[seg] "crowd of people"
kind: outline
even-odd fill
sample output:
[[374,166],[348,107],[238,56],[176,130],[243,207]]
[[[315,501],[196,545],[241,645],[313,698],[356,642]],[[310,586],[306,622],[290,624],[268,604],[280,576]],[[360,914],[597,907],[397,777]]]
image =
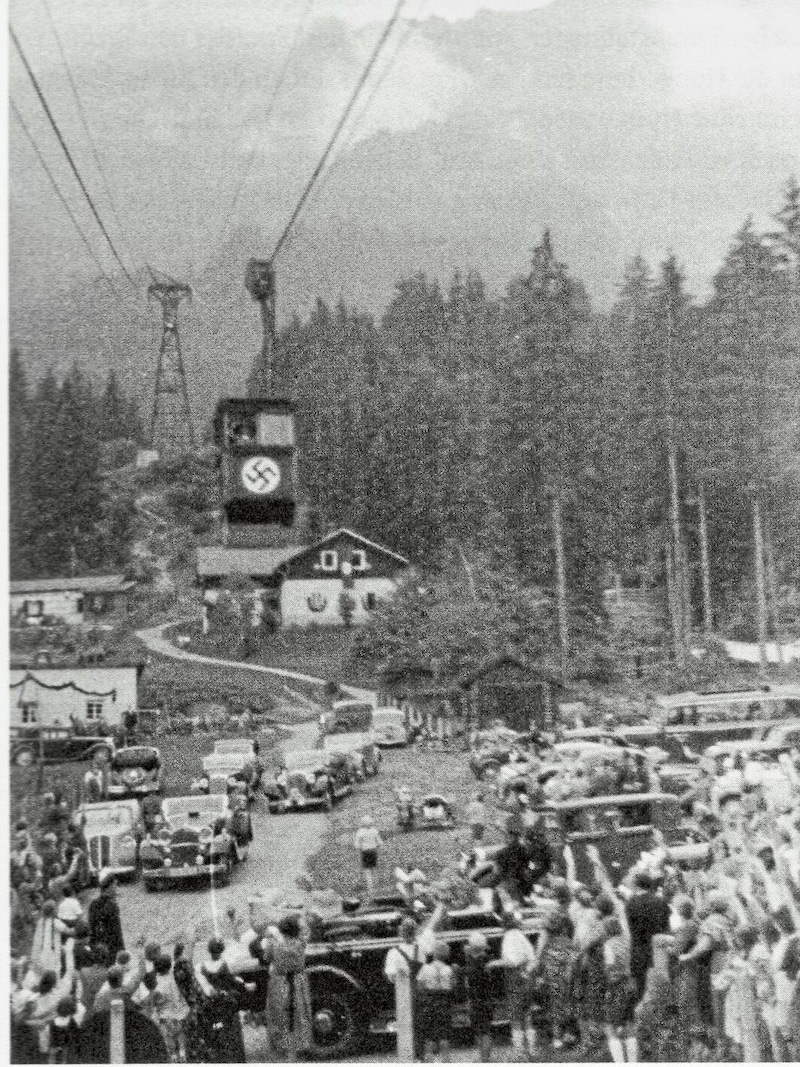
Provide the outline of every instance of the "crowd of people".
[[[383,968],[391,983],[406,969],[413,989],[414,1041],[418,1059],[448,1059],[455,1006],[466,1000],[479,1061],[491,1058],[493,1005],[502,986],[511,1027],[512,1056],[521,1060],[574,1058],[620,1062],[704,1060],[790,1062],[800,1059],[800,754],[746,752],[705,764],[683,801],[685,837],[705,845],[702,862],[687,865],[675,856],[659,832],[626,870],[619,867],[620,851],[583,842],[556,848],[543,818],[517,794],[477,793],[463,815],[474,859],[497,824],[503,832],[486,883],[473,863],[462,883],[474,903],[493,907],[505,925],[498,953],[484,933],[474,932],[451,957],[452,939],[438,936],[443,895],[436,897],[421,870],[395,873],[408,907]],[[313,936],[313,916],[287,912],[266,919],[253,906],[245,924],[230,910],[224,930],[201,940],[198,930],[167,945],[126,943],[112,876],[103,876],[98,891],[86,892],[86,840],[62,797],[47,793],[37,825],[17,822],[11,852],[12,920],[12,1057],[15,1062],[80,1062],[97,1059],[92,1048],[113,1000],[125,1003],[126,1032],[148,1033],[154,1061],[241,1062],[244,1057],[242,1018],[261,1028],[272,1059],[294,1060],[311,1048],[311,1000],[305,966],[307,940]],[[373,819],[364,817],[355,838],[368,897],[374,894],[385,842]]]
[[[407,964],[415,973],[420,1055],[445,1051],[449,1040],[449,1009],[442,1006],[468,994],[480,1059],[487,1059],[490,1039],[486,1010],[492,969],[503,968],[514,1055],[522,1059],[555,1058],[567,1047],[581,1059],[644,1060],[792,1062],[800,1059],[800,764],[796,751],[765,760],[758,752],[708,765],[685,799],[685,833],[707,845],[701,863],[686,865],[671,854],[660,832],[625,871],[615,861],[613,878],[593,844],[580,844],[590,873],[580,882],[572,846],[554,851],[541,817],[523,805],[503,814],[504,842],[483,866],[474,859],[486,856],[485,833],[493,818],[489,796],[477,793],[466,813],[473,844],[466,870],[501,911],[506,928],[499,959],[492,959],[484,936],[472,935],[459,968],[447,963],[447,946],[430,943]],[[523,935],[525,906],[535,906],[543,917],[543,933],[533,940]],[[615,856],[613,842],[606,847],[606,858]],[[387,960],[387,977],[399,962]]]
[[134,947],[126,947],[116,896],[116,879],[107,876],[86,909],[69,889],[58,903],[49,897],[42,905],[29,955],[12,955],[11,982],[12,1062],[80,1063],[108,1061],[108,1031],[93,1025],[98,1018],[108,1014],[113,1000],[123,1001],[126,1032],[147,1034],[147,1062],[202,1062],[237,1063],[245,1060],[242,1018],[260,1026],[272,1059],[287,1063],[311,1048],[311,999],[305,972],[306,923],[298,913],[287,911],[271,922],[259,918],[252,905],[249,924],[240,923],[231,907],[224,927],[200,946],[198,930],[167,945],[138,941]]

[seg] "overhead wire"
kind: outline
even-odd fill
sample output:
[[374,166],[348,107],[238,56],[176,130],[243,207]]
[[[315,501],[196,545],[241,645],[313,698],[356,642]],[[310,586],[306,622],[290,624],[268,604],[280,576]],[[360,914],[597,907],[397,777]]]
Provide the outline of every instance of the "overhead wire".
[[108,276],[84,232],[79,225],[78,221],[56,181],[48,165],[20,111],[12,98],[10,104],[13,113],[35,154],[61,204],[101,275],[110,285],[118,301],[119,293],[112,279]]
[[120,236],[130,259],[134,258],[130,253],[130,244],[126,237],[104,168],[101,162],[94,137],[91,131],[77,86],[55,21],[48,0],[41,0],[47,14],[52,30],[64,67],[76,106],[78,114],[89,144],[96,167],[98,172]]
[[304,206],[327,162],[371,72],[375,65],[405,5],[406,0],[398,0],[396,5],[379,38],[367,63],[359,78],[357,83],[319,161],[314,169],[293,212],[273,250],[270,260],[274,261],[303,210]]
[[102,233],[124,275],[130,284],[136,286],[109,235],[92,198],[76,165],[68,146],[48,104],[47,100],[31,67],[13,27],[9,26],[9,33],[43,109],[64,153],[83,194]]
[[278,98],[287,76],[290,64],[295,53],[308,17],[315,0],[306,0],[301,12],[290,46],[272,89],[262,122],[262,130],[255,138],[246,163],[242,171],[229,209],[224,221],[217,244],[221,245],[231,223],[245,183],[251,171],[259,145],[274,113]]
[[318,181],[315,196],[311,202],[316,203],[330,178],[343,158],[343,153],[350,147],[357,132],[371,105],[389,73],[412,33],[418,26],[424,10],[430,0],[419,0],[417,8],[413,16],[409,15],[404,32],[396,41],[395,45],[386,62],[371,85],[369,92],[349,128],[344,143],[334,156],[332,161]]

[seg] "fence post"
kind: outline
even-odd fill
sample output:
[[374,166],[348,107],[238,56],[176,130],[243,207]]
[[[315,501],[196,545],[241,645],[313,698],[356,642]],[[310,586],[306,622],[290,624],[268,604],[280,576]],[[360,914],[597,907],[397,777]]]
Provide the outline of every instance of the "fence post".
[[403,1063],[409,1063],[414,1061],[414,1024],[413,1013],[412,980],[410,968],[402,967],[397,970],[394,981],[397,1037],[397,1061]]
[[126,1064],[125,1051],[125,1010],[124,1001],[120,998],[111,1000],[109,1018],[109,1065],[122,1065]]

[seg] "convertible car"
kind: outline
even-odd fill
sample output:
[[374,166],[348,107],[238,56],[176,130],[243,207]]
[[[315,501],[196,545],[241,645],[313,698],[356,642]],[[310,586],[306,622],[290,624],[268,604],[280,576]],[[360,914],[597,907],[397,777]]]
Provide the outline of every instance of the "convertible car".
[[131,746],[118,749],[112,758],[109,766],[108,795],[112,798],[142,797],[150,793],[158,793],[161,789],[161,780],[162,770],[159,749],[151,746]]
[[276,814],[316,807],[330,810],[336,800],[352,793],[352,767],[347,755],[342,752],[328,752],[318,749],[289,752],[286,756],[286,764],[271,776],[262,778],[263,788],[268,800],[269,811]]
[[164,826],[158,833],[145,838],[140,849],[140,860],[145,888],[152,891],[166,884],[208,880],[213,884],[224,885],[229,882],[234,865],[247,859],[252,832],[249,816],[246,810],[230,801],[226,793],[165,799],[163,804]]
[[138,841],[141,833],[139,804],[135,799],[81,804],[76,811],[77,820],[81,823],[88,846],[88,863],[91,876],[96,879],[102,871],[109,871],[120,877],[136,877]]

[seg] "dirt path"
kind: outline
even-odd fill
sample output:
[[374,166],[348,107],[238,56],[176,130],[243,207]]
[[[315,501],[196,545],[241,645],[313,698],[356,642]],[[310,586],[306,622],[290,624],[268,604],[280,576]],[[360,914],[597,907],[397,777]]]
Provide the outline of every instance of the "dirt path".
[[[136,631],[136,637],[151,651],[167,657],[214,666],[220,666],[268,674],[289,680],[297,681],[322,687],[326,684],[324,679],[302,673],[256,664],[247,664],[240,661],[220,659],[186,651],[175,646],[164,636],[164,631],[177,623],[171,622],[159,626]],[[375,694],[370,690],[344,685],[340,685],[341,689],[351,696],[358,699],[372,699]]]

